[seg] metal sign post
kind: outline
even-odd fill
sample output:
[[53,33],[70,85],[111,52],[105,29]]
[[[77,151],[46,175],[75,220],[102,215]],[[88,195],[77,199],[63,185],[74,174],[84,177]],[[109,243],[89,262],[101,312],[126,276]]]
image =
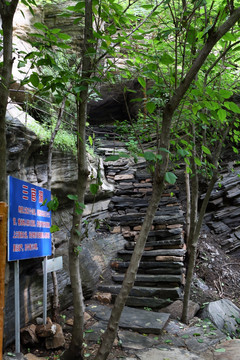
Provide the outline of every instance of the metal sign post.
[[45,257],[43,261],[43,324],[46,325],[47,313],[47,257]]
[[43,321],[44,325],[46,324],[47,312],[47,275],[48,273],[62,269],[63,265],[63,260],[61,255],[60,257],[49,259],[46,258],[48,257],[45,257],[42,263],[43,269]]
[[19,260],[18,260],[14,262],[14,276],[15,296],[15,351],[17,354],[20,353],[20,295],[19,276]]

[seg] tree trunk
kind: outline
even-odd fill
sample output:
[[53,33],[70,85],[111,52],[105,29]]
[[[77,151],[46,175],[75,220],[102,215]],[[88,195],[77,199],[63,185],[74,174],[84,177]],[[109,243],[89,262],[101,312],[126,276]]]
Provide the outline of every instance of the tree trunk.
[[12,41],[13,21],[13,17],[19,0],[12,0],[10,4],[1,0],[0,5],[0,13],[2,21],[3,39],[3,64],[0,73],[0,114],[0,201],[6,201],[6,172],[6,131],[5,120],[9,89],[12,71],[12,65],[13,61],[12,56]]
[[[85,0],[85,16],[84,39],[82,58],[82,80],[81,85],[83,89],[80,93],[77,118],[77,143],[78,169],[77,188],[76,192],[78,199],[78,203],[84,203],[84,199],[89,171],[88,171],[86,151],[86,142],[85,144],[86,134],[87,105],[89,82],[92,72],[91,51],[92,45],[89,40],[92,39],[92,0]],[[82,360],[83,356],[82,352],[83,348],[84,306],[84,302],[82,288],[79,259],[79,255],[81,240],[84,235],[79,236],[82,230],[82,215],[77,211],[75,202],[75,204],[71,234],[69,241],[69,265],[72,293],[73,293],[74,321],[71,344],[68,350],[64,353],[62,358],[65,360]]]
[[[219,160],[224,142],[229,131],[229,127],[227,127],[224,132],[222,139],[219,140],[219,144],[214,154],[213,152],[212,158],[214,159],[213,163],[214,167],[213,174],[208,186],[206,194],[199,213],[199,216],[191,233],[189,238],[188,247],[188,264],[186,280],[184,291],[183,308],[181,320],[182,322],[187,323],[188,321],[188,302],[189,304],[191,285],[193,276],[196,260],[197,247],[199,236],[207,206],[214,186],[218,178],[218,160]],[[197,203],[198,197],[198,193],[195,188],[192,192],[192,197],[196,198],[193,202]],[[195,167],[195,172],[194,176],[198,177],[197,173],[197,169]]]
[[[188,247],[188,266],[185,286],[184,289],[183,310],[181,320],[182,322],[187,323],[188,321],[188,305],[189,301],[192,281],[196,260],[197,246],[200,232],[202,224],[211,193],[216,182],[218,177],[217,174],[218,174],[217,169],[213,175],[208,187],[207,192],[202,205],[197,223],[195,225],[194,229],[191,234],[189,238]],[[198,193],[193,193],[192,197],[198,198]]]
[[[47,189],[51,191],[52,175],[52,157],[54,141],[60,127],[64,111],[66,100],[66,95],[63,99],[61,106],[59,110],[57,121],[56,125],[51,135],[51,139],[50,139],[48,151],[47,168]],[[59,302],[59,298],[58,283],[57,276],[55,270],[51,273],[53,285],[52,313],[52,319],[54,322],[58,322],[59,318],[59,309],[60,307]],[[55,256],[55,241],[56,240],[52,239],[52,245],[53,250],[52,252],[54,258]]]

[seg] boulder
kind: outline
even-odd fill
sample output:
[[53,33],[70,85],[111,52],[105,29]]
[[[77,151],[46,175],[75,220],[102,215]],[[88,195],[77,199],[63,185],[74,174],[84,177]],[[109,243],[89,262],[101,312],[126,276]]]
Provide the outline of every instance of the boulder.
[[203,319],[207,318],[213,322],[218,329],[228,334],[233,336],[239,333],[240,311],[240,309],[235,305],[228,299],[222,299],[217,301],[211,302],[205,307],[201,314],[201,318]]
[[[171,304],[166,307],[161,309],[160,312],[169,313],[171,319],[175,319],[177,320],[181,319],[182,312],[183,306],[183,302],[180,300],[176,300]],[[199,304],[196,303],[190,300],[189,302],[188,313],[188,321],[194,317],[197,312],[200,308]]]
[[49,337],[46,337],[45,341],[45,345],[47,349],[58,349],[56,348],[64,347],[65,344],[65,340],[62,328],[59,324],[53,324],[56,325],[56,331],[54,335]]
[[38,343],[39,341],[36,334],[36,325],[34,324],[30,324],[30,325],[25,327],[20,331],[21,343],[25,345],[30,344],[28,345],[33,345]]

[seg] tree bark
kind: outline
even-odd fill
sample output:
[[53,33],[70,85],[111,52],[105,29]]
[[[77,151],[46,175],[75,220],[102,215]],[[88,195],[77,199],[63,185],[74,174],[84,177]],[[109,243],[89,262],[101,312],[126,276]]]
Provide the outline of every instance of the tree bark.
[[[226,138],[229,131],[229,127],[227,127],[224,132],[222,139],[220,139],[217,147],[215,152],[212,157],[214,159],[213,163],[214,167],[213,174],[209,183],[205,197],[201,207],[197,221],[195,221],[195,225],[192,226],[192,230],[189,238],[188,245],[188,264],[186,280],[184,291],[183,308],[181,320],[182,322],[187,323],[188,321],[188,307],[190,296],[191,285],[195,266],[196,261],[197,247],[199,236],[207,206],[214,186],[218,178],[218,162],[220,157],[224,142]],[[197,204],[198,198],[198,190],[196,193],[196,188],[193,188],[192,195],[196,200],[192,200]],[[196,168],[194,176],[198,177]]]
[[[48,151],[47,168],[47,189],[51,191],[52,177],[52,160],[53,148],[55,139],[60,127],[64,111],[66,100],[66,96],[64,96],[61,106],[59,110],[56,125],[51,135]],[[54,322],[58,322],[59,314],[59,309],[60,307],[59,300],[58,281],[57,276],[55,270],[51,273],[53,285],[52,313],[52,319]],[[55,241],[56,240],[52,239],[52,247],[53,249],[52,254],[54,258],[55,256]]]
[[7,174],[6,165],[6,129],[5,120],[9,89],[11,79],[13,58],[12,60],[12,43],[13,21],[13,17],[19,0],[12,0],[9,6],[6,1],[0,0],[0,15],[2,20],[3,40],[3,64],[0,73],[0,135],[0,201],[6,201],[6,172]]
[[[93,68],[91,58],[91,51],[92,45],[89,40],[92,39],[92,0],[85,0],[85,16],[84,39],[82,58],[82,78],[81,85],[83,89],[80,93],[77,117],[77,145],[78,167],[77,189],[76,192],[79,203],[84,203],[84,199],[89,171],[88,171],[85,140],[86,136],[87,105],[89,82]],[[68,350],[64,353],[62,358],[65,360],[83,360],[83,338],[84,316],[84,302],[82,288],[79,259],[79,254],[82,234],[80,237],[82,222],[82,214],[79,214],[76,210],[76,204],[75,204],[71,234],[69,241],[69,265],[72,293],[73,293],[74,321],[71,344]]]

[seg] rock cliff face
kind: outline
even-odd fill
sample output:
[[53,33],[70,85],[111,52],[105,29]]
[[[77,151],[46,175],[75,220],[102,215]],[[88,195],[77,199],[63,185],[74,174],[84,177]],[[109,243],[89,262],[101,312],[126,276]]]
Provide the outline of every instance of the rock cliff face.
[[[7,133],[8,155],[7,166],[8,174],[42,187],[46,186],[47,175],[46,171],[47,147],[41,143],[36,134],[25,127],[24,123],[26,114],[11,106],[7,114]],[[60,203],[59,211],[53,214],[53,223],[57,223],[60,227],[60,231],[55,236],[56,256],[63,255],[63,270],[57,272],[59,283],[60,301],[62,307],[68,306],[72,300],[68,270],[67,248],[71,225],[72,203],[67,198],[67,194],[74,194],[76,185],[76,160],[73,154],[55,150],[53,156],[53,164],[52,193],[58,196]],[[124,246],[125,240],[120,236],[116,237],[97,234],[90,220],[88,237],[83,243],[83,250],[80,254],[84,293],[85,297],[90,297],[96,288],[100,275],[104,275],[114,254]],[[21,324],[23,324],[42,313],[42,295],[43,291],[42,266],[42,259],[20,261]],[[89,191],[87,191],[86,197],[87,205],[85,211],[86,218],[94,218],[104,219],[114,186],[105,180],[103,168],[101,168],[103,185],[94,205]],[[13,274],[13,263],[8,264],[6,281],[7,285],[5,315],[5,337],[7,343],[13,340],[14,328],[14,297]],[[95,157],[89,156],[89,169],[93,177],[99,164]],[[52,282],[49,276],[48,301],[48,307],[51,307]]]

